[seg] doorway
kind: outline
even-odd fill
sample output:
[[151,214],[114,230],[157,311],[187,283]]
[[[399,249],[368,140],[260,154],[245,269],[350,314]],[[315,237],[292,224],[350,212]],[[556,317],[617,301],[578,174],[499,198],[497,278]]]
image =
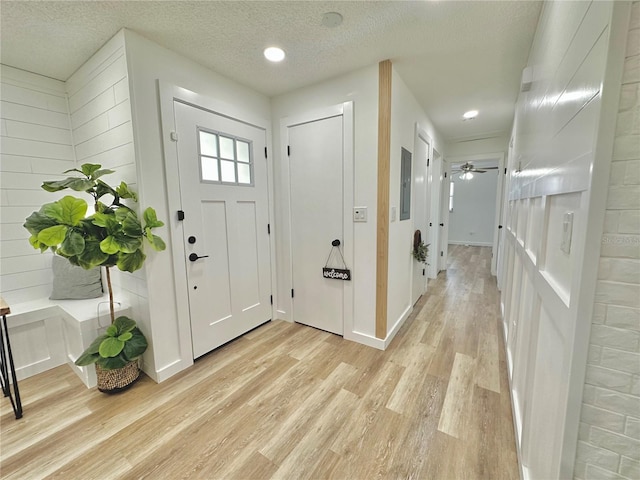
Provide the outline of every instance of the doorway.
[[293,321],[344,336],[346,324],[350,325],[352,313],[352,299],[351,280],[323,277],[323,267],[352,269],[353,225],[349,214],[353,206],[352,177],[352,110],[351,102],[283,121],[283,150],[287,153],[289,168],[291,255],[291,308]]
[[182,226],[193,354],[197,358],[271,319],[271,277],[269,227],[269,209],[267,167],[265,156],[266,134],[264,129],[174,100],[180,190],[182,205]]
[[[430,163],[429,157],[430,149],[430,140],[426,133],[416,123],[415,154],[413,160],[413,194],[414,230],[419,230],[422,241],[426,244],[430,243],[428,230],[429,204],[429,187],[428,183]],[[412,290],[412,304],[415,304],[420,297],[427,291],[427,265],[417,262],[414,258],[413,263]]]

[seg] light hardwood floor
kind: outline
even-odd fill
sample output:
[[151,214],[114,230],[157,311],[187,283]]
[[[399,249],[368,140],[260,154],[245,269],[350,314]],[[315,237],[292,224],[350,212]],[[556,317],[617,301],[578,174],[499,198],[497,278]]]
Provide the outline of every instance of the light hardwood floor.
[[303,325],[273,321],[200,359],[193,367],[159,385],[145,377],[127,392],[111,397],[85,387],[67,365],[20,382],[25,417],[15,422],[8,400],[1,401],[0,476],[7,479],[63,478],[70,479],[146,478],[151,479],[365,479],[519,479],[515,449],[503,343],[499,327],[498,294],[495,281],[489,274],[490,248],[451,246],[449,269],[429,284],[429,289],[385,353]]

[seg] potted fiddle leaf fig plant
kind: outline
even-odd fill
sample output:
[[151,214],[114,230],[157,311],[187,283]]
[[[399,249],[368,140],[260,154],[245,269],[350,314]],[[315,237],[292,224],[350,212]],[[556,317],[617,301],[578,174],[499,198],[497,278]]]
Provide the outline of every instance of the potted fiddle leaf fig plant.
[[134,321],[126,316],[115,317],[114,301],[111,280],[111,268],[116,267],[122,271],[133,272],[142,268],[146,258],[144,251],[145,243],[157,251],[166,249],[164,241],[153,233],[154,229],[165,225],[157,217],[154,209],[150,207],[143,212],[141,223],[135,210],[123,202],[131,204],[137,202],[137,196],[124,181],[114,188],[102,180],[103,176],[114,172],[99,165],[86,163],[78,169],[68,170],[62,173],[76,172],[74,176],[61,180],[43,182],[42,188],[50,193],[67,189],[88,194],[93,198],[94,213],[87,216],[88,204],[83,198],[68,195],[56,201],[44,205],[26,219],[24,226],[31,234],[29,241],[33,247],[44,252],[49,249],[55,254],[65,258],[72,264],[88,270],[97,267],[104,267],[108,294],[111,324],[102,335],[98,336],[75,362],[79,367],[95,363],[99,391],[109,393],[120,391],[132,385],[139,376],[138,358],[147,349],[147,340]]

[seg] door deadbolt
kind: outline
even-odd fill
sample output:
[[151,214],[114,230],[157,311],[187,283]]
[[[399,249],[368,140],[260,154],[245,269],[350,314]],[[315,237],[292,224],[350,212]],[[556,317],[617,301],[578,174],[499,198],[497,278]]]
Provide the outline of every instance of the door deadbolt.
[[198,259],[210,257],[207,255],[199,256],[195,253],[191,253],[188,258],[189,258],[190,261],[194,262],[198,260]]
[[196,242],[196,237],[194,236],[189,236],[187,241],[188,241],[189,244],[195,244]]

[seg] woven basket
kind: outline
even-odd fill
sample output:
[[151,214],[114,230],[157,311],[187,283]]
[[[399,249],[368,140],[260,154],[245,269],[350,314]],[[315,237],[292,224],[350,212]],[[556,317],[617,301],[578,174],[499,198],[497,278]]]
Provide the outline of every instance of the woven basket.
[[104,393],[116,393],[124,390],[131,386],[139,378],[139,370],[137,360],[134,360],[123,367],[119,369],[108,370],[104,369],[97,364],[95,364],[97,379],[97,384],[98,390]]

